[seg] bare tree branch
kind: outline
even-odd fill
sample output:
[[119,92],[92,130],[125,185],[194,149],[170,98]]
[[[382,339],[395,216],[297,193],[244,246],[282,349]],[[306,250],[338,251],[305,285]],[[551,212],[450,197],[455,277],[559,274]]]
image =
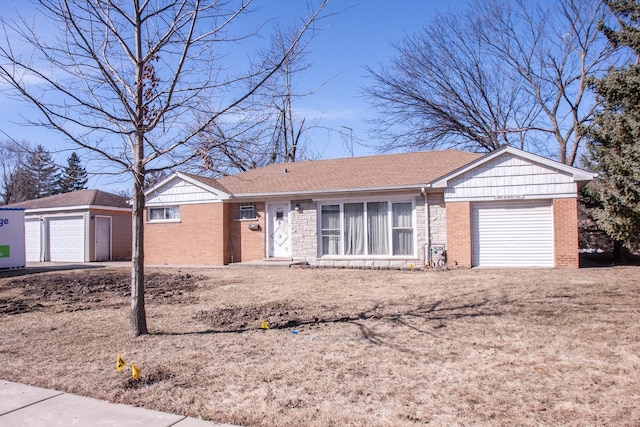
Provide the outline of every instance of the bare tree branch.
[[[223,63],[224,55],[232,55],[237,43],[251,35],[251,31],[234,34],[236,22],[249,11],[252,0],[174,0],[153,2],[146,0],[38,0],[40,16],[60,33],[43,35],[25,20],[10,24],[3,22],[4,39],[0,45],[0,78],[11,87],[13,96],[32,105],[41,114],[27,122],[56,130],[77,146],[97,154],[111,166],[115,165],[133,178],[133,228],[131,322],[132,336],[147,333],[144,305],[144,267],[143,228],[145,174],[149,171],[158,171],[181,165],[199,154],[193,151],[198,136],[210,126],[239,110],[287,61],[316,21],[323,17],[322,12],[330,0],[318,0],[287,49],[258,69],[234,75]],[[32,53],[22,54],[13,44],[16,39],[31,47]]]

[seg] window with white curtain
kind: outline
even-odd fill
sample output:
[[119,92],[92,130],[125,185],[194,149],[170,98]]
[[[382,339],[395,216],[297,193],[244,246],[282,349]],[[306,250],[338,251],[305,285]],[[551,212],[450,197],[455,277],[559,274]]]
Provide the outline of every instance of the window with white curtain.
[[322,205],[320,219],[321,227],[321,255],[340,256],[363,256],[367,255],[378,256],[414,256],[414,235],[413,202],[373,201],[371,202],[348,202]]
[[389,253],[388,244],[388,202],[371,202],[367,203],[367,214],[368,246],[368,254],[375,255],[386,255]]
[[338,255],[341,253],[340,249],[341,245],[340,236],[340,205],[323,205],[321,212],[321,225],[322,247],[322,255]]
[[393,219],[393,255],[409,255],[413,254],[413,244],[412,203],[392,203]]
[[180,219],[180,215],[179,206],[173,207],[167,207],[153,208],[149,208],[148,211],[147,221],[177,221]]
[[346,203],[343,205],[344,215],[344,255],[361,255],[365,254],[365,240],[364,217],[364,207],[363,203]]

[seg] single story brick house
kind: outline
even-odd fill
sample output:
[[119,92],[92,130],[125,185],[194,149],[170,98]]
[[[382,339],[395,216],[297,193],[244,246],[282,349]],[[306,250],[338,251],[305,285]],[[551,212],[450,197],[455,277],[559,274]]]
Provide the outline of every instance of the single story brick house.
[[388,267],[417,266],[434,263],[471,267],[578,267],[577,190],[594,178],[592,174],[509,146],[485,155],[453,150],[409,153],[277,164],[218,179],[177,172],[146,191],[145,260],[146,264],[193,264],[218,265],[249,261],[279,259],[307,262],[312,265]]
[[87,262],[131,259],[132,243],[132,209],[126,197],[94,189],[70,192],[13,204],[8,207],[25,208],[25,236],[26,260],[32,262]]

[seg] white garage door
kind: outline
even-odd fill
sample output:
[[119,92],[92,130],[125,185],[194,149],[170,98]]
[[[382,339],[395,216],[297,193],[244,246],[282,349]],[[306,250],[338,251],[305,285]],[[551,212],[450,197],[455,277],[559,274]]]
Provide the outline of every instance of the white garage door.
[[41,242],[40,219],[29,219],[25,221],[25,239],[26,257],[26,261],[35,262],[40,262]]
[[84,228],[84,220],[82,216],[77,217],[48,218],[49,225],[48,229],[49,233],[49,261],[56,262],[84,262],[85,243]]
[[471,218],[472,224],[472,265],[484,267],[554,267],[554,259],[553,211],[551,201],[529,201],[485,202],[472,204]]

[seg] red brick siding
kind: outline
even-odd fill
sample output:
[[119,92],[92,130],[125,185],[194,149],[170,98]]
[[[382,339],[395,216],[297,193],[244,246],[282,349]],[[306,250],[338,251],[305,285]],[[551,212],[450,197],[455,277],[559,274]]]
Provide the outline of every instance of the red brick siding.
[[207,204],[180,205],[180,222],[172,223],[145,223],[145,264],[206,264],[219,265],[224,263],[224,248],[223,204],[219,203]]
[[[236,220],[238,204],[229,204],[225,205],[225,228],[227,231],[225,238],[225,242],[227,249],[225,252],[225,263],[241,262],[261,260],[265,257],[265,216],[264,212],[265,206],[264,202],[256,203],[257,220]],[[250,224],[258,224],[261,229],[254,231],[249,229]]]
[[447,236],[447,262],[449,266],[456,266],[471,267],[472,260],[471,255],[472,246],[471,245],[471,211],[470,202],[448,202],[446,206]]
[[578,237],[578,231],[577,198],[564,198],[562,199],[554,199],[553,204],[554,232],[555,260],[556,267],[575,268],[579,268]]

